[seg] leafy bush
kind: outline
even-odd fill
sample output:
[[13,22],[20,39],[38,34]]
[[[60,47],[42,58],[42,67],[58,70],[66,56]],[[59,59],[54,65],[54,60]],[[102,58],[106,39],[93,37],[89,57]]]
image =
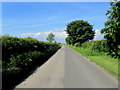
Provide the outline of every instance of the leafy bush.
[[107,52],[108,50],[108,48],[106,46],[106,41],[104,40],[98,40],[94,41],[88,41],[82,44],[82,48],[86,49],[84,48],[86,48],[93,52]]
[[79,47],[82,45],[79,43],[75,43],[74,46]]
[[30,38],[30,37],[22,39],[23,38],[11,37],[7,36],[3,36],[2,39],[2,44],[3,54],[2,52],[3,56],[3,60],[5,61],[8,60],[11,56],[12,55],[16,55],[20,54],[24,52],[33,51],[43,51],[47,48],[45,47],[50,47],[48,46],[50,45],[43,42],[39,41],[35,39]]
[[[3,71],[12,73],[16,73],[20,72],[24,70],[24,71],[30,68],[32,64],[32,63],[37,62],[33,60],[37,60],[40,59],[41,56],[43,56],[43,53],[36,51],[33,52],[31,52],[20,54],[16,56],[12,56],[9,60],[6,67],[3,68]],[[40,62],[42,62],[41,60]]]

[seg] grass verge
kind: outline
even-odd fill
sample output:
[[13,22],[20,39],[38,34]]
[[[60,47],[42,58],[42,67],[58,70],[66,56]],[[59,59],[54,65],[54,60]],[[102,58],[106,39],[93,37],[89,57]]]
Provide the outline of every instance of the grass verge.
[[106,52],[92,52],[92,51],[88,49],[84,49],[82,48],[69,45],[66,45],[69,47],[73,49],[81,54],[89,59],[93,62],[94,62],[102,67],[109,72],[114,75],[118,78],[117,76],[120,75],[120,72],[118,72],[118,61],[120,60],[112,58],[105,53]]

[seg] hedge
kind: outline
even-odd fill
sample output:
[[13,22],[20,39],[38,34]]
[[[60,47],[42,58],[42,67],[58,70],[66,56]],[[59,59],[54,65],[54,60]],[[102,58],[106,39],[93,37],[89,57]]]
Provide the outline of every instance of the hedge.
[[46,61],[61,47],[60,44],[56,43],[51,43],[47,42],[39,41],[35,39],[30,37],[26,38],[22,38],[7,36],[2,36],[2,64],[3,80],[3,89],[7,89],[14,88],[14,86],[18,84],[22,79],[27,77],[30,73],[36,66],[40,66],[41,65]]
[[96,52],[108,52],[108,49],[106,45],[106,41],[104,40],[98,40],[94,41],[88,41],[84,43],[83,43],[81,47],[84,48],[90,49],[91,51]]

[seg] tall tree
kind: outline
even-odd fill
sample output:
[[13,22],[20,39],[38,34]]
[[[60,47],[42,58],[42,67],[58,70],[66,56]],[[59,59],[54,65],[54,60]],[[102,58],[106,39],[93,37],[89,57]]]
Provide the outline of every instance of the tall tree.
[[93,26],[88,23],[87,21],[80,20],[76,20],[71,22],[67,25],[67,27],[65,31],[67,32],[68,36],[66,39],[66,41],[69,45],[70,44],[74,45],[76,43],[80,43],[81,44],[85,42],[86,41],[92,40],[94,37],[95,32],[93,30],[92,32]]
[[52,43],[54,40],[55,35],[51,32],[52,33],[49,33],[46,39],[48,41]]
[[108,10],[106,14],[108,19],[105,23],[104,26],[105,24],[105,28],[102,29],[101,32],[104,33],[104,37],[107,41],[107,46],[109,50],[109,54],[113,56],[111,57],[115,57],[115,58],[119,57],[120,59],[120,55],[118,54],[120,42],[120,1],[116,2],[112,2],[110,3],[111,7],[110,10]]

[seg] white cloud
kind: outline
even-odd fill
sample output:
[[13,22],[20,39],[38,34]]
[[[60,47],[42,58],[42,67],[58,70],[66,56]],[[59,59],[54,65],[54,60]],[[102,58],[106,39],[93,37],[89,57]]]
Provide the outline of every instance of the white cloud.
[[25,33],[20,35],[23,37],[34,36],[34,33]]
[[66,32],[53,32],[53,33],[56,37],[57,38],[66,38],[67,36]]
[[99,40],[103,39],[104,36],[101,32],[101,30],[95,30],[95,33],[94,40]]
[[[50,32],[52,32],[55,36],[55,41],[60,42],[65,42],[65,38],[67,37],[67,33],[66,32],[62,30],[62,32],[58,32],[60,31],[60,29],[56,29],[56,31],[52,31],[43,32],[31,33],[27,33],[21,34],[21,37],[28,37],[28,36],[38,39],[42,41],[46,41],[46,38]],[[99,30],[95,30],[95,33],[94,40],[99,40],[103,39],[104,35],[100,33],[102,32]],[[64,28],[63,27],[63,29],[64,29]]]
[[[35,37],[47,36],[50,32],[51,31],[47,32],[43,32],[33,33],[27,33],[21,34],[22,37],[26,37],[30,36]],[[67,36],[66,32],[64,31],[62,32],[52,32],[55,36],[57,38],[66,38]]]
[[66,32],[65,31],[61,32],[59,32],[47,31],[49,32],[45,32],[31,33],[27,33],[21,34],[21,37],[28,37],[29,36],[34,38],[39,39],[43,41],[45,41],[46,38],[50,32],[52,32],[55,36],[55,40],[61,42],[66,42],[64,41],[67,36]]

